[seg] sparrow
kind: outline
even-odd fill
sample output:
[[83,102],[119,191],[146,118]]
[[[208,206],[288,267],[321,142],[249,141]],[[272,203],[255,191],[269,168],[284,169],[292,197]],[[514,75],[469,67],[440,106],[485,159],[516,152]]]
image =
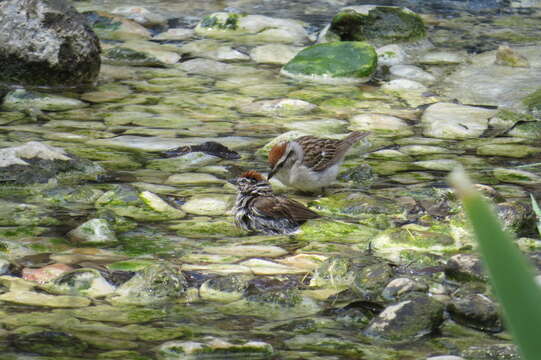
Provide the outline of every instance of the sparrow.
[[262,175],[253,170],[245,172],[235,179],[230,181],[236,186],[239,192],[236,199],[236,203],[234,208],[235,222],[237,226],[247,231],[268,234],[289,234],[296,231],[300,225],[311,219],[321,218],[321,216],[300,203],[284,196],[276,195],[273,191],[270,184],[266,181]]
[[350,133],[346,138],[340,140],[324,138],[320,138],[313,136],[303,136],[290,141],[277,144],[273,146],[268,155],[268,159],[271,169],[268,175],[268,181],[274,176],[285,185],[295,188],[303,192],[308,192],[317,193],[330,184],[336,179],[338,172],[348,150],[356,143],[369,134],[369,132],[355,132]]

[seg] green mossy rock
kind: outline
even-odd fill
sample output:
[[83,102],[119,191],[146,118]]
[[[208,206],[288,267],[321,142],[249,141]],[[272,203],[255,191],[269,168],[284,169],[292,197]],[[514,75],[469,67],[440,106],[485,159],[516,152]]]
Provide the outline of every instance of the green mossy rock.
[[368,44],[363,42],[343,41],[315,45],[307,48],[301,51],[290,61],[282,68],[282,74],[295,78],[308,79],[321,82],[338,82],[335,80],[346,79],[353,81],[362,82],[367,81],[375,70],[377,65],[377,55],[374,48]]
[[337,35],[343,41],[368,41],[379,46],[392,43],[408,41],[419,39],[426,35],[425,27],[421,18],[413,12],[407,9],[397,7],[368,5],[364,6],[348,7],[341,10],[332,20],[329,30],[332,33]]

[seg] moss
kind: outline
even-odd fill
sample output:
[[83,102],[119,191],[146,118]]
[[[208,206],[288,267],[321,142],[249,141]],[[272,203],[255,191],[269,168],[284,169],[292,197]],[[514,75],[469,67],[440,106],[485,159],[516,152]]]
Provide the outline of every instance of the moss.
[[143,231],[136,231],[120,234],[118,237],[121,251],[130,256],[148,255],[151,254],[153,255],[167,253],[173,250],[172,241],[166,237],[154,232],[145,230]]
[[342,41],[376,41],[379,45],[404,41],[409,41],[421,38],[427,34],[422,20],[416,13],[405,11],[401,8],[391,7],[379,6],[369,11],[367,15],[361,14],[351,9],[347,9],[340,12],[332,19],[330,31],[338,35]]
[[313,45],[301,51],[287,64],[283,67],[283,71],[287,73],[312,76],[328,76],[333,78],[342,77],[352,77],[363,78],[369,76],[375,71],[377,63],[377,56],[373,47],[367,43],[361,42],[341,42],[336,42]]
[[221,22],[219,18],[216,16],[209,15],[202,18],[201,23],[200,21],[200,26],[204,28],[212,28],[224,30],[238,30],[238,25],[239,19],[241,16],[240,14],[230,13],[225,20],[226,21]]
[[539,88],[539,89],[525,97],[522,101],[524,105],[526,105],[529,110],[532,111],[541,111],[541,88]]
[[320,220],[314,220],[302,225],[300,234],[294,236],[299,240],[310,241],[328,241],[351,242],[366,242],[375,237],[378,232],[376,229],[360,225],[338,221]]
[[131,260],[120,261],[107,265],[107,268],[112,271],[139,271],[145,268],[153,263],[153,260],[136,259]]
[[235,226],[232,221],[212,221],[209,219],[198,219],[196,220],[183,221],[169,227],[169,228],[177,231],[177,234],[185,236],[198,238],[202,237],[206,238],[211,237],[211,238],[227,236],[229,237],[240,236],[244,233]]

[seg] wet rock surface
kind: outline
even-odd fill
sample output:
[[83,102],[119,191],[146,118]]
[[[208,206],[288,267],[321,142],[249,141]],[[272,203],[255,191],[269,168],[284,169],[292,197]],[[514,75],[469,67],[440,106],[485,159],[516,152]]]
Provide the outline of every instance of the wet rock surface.
[[[66,1],[59,0],[53,2],[25,0],[21,1],[3,1],[0,6],[0,43],[2,48],[0,52],[0,65],[3,69],[0,75],[0,81],[13,84],[37,86],[54,86],[59,87],[88,85],[94,83],[97,79],[100,67],[100,46],[98,38],[89,27],[84,18],[73,6]],[[37,32],[41,36],[34,36]]]
[[[521,237],[516,244],[539,266],[539,238],[531,212],[530,193],[539,200],[539,117],[541,106],[537,77],[539,32],[537,11],[489,1],[442,1],[436,6],[417,2],[376,9],[370,21],[384,33],[373,41],[378,64],[367,83],[326,84],[284,77],[280,69],[302,51],[325,39],[324,29],[345,5],[315,0],[309,7],[300,2],[198,2],[142,2],[138,5],[94,0],[74,3],[99,36],[104,53],[98,86],[71,93],[29,89],[0,90],[0,162],[8,163],[0,189],[0,359],[128,359],[231,358],[322,359],[360,358],[368,360],[426,359],[496,359],[517,358],[476,251],[476,246],[460,204],[444,180],[448,172],[460,163],[479,184],[478,188],[490,201],[509,232]],[[372,133],[349,151],[334,183],[318,195],[297,193],[271,178],[273,190],[301,202],[324,217],[287,236],[248,234],[235,227],[231,211],[236,194],[228,180],[249,169],[268,172],[267,155],[272,145],[304,135],[341,139],[354,129]],[[428,30],[417,34],[376,21],[398,19],[403,13]]]

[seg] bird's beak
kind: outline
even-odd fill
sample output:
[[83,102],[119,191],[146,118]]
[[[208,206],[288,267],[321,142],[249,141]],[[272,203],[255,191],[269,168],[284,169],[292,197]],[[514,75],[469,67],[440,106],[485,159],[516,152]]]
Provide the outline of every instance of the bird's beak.
[[277,171],[277,169],[275,168],[273,169],[269,172],[269,173],[267,177],[267,180],[269,180],[274,176]]

